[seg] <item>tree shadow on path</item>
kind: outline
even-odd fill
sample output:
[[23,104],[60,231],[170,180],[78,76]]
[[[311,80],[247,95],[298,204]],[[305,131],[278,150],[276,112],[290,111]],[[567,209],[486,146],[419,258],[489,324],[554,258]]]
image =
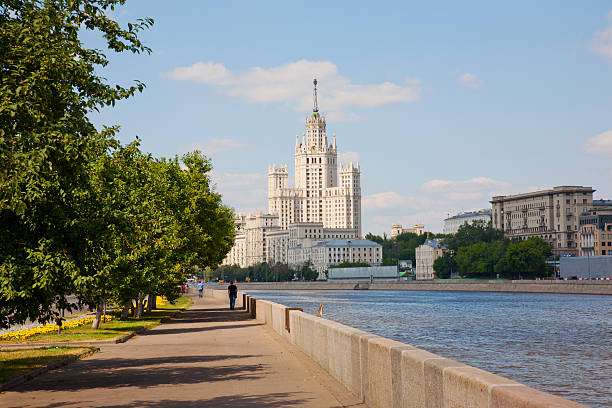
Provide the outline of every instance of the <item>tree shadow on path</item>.
[[158,365],[148,365],[138,368],[138,359],[130,360],[131,364],[127,364],[121,361],[116,361],[114,367],[109,360],[102,368],[95,364],[85,364],[85,367],[79,367],[78,374],[71,370],[58,370],[55,375],[40,377],[18,388],[17,391],[69,391],[73,392],[82,390],[103,388],[109,390],[128,387],[147,388],[165,385],[179,385],[218,382],[237,380],[241,381],[258,379],[266,374],[266,367],[261,364],[235,364],[209,367],[197,366],[191,364],[178,366],[174,364]]
[[[81,401],[82,406],[88,406],[100,408],[126,408],[131,407],[154,408],[198,408],[202,407],[219,408],[241,408],[274,407],[279,408],[301,406],[313,400],[305,395],[299,395],[305,393],[271,393],[269,394],[250,395],[244,394],[225,396],[220,396],[208,399],[203,399],[191,401],[187,400],[171,400],[167,399],[158,401],[133,401],[128,404],[112,405],[98,405],[99,401]],[[67,406],[63,403],[55,403],[44,406],[47,408],[57,408]]]

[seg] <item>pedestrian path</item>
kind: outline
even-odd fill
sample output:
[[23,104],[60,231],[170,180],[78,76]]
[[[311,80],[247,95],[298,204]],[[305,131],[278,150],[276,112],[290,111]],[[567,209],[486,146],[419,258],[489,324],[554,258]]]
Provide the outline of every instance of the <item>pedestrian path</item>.
[[130,407],[296,407],[365,407],[339,383],[306,356],[267,327],[258,323],[242,310],[228,311],[228,305],[212,298],[196,299],[194,306],[169,322],[150,330],[126,343],[102,346],[99,353],[43,375],[0,396],[0,407],[103,407],[107,408]]

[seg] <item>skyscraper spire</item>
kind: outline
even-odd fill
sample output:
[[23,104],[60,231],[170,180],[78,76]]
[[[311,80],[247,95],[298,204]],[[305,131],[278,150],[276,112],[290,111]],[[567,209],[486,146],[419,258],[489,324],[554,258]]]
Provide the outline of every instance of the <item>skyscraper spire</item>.
[[313,112],[318,112],[317,92],[317,87],[316,89],[317,84],[317,80],[316,77],[313,81],[314,86],[313,97],[314,104],[313,108]]

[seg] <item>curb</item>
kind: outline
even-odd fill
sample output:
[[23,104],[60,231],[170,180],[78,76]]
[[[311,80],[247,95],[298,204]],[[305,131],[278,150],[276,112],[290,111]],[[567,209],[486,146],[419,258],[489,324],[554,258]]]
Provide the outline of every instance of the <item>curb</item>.
[[[0,345],[0,349],[7,350],[26,349],[59,346],[73,346],[77,347],[82,346],[92,346],[94,347],[112,344],[119,344],[124,343],[135,336],[143,333],[150,329],[146,328],[140,328],[128,334],[118,338],[106,340],[90,341],[76,341],[37,343],[20,343],[4,344]],[[167,323],[184,310],[178,310],[171,315],[160,320],[160,324]]]
[[74,361],[90,356],[99,351],[99,348],[94,348],[87,351],[61,359],[44,366],[19,375],[5,382],[0,384],[0,392],[5,391],[16,386],[24,383],[46,372],[66,365]]

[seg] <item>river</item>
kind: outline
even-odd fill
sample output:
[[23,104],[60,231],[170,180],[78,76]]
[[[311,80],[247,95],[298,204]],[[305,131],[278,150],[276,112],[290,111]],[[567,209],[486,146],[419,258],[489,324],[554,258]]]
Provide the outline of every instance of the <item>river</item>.
[[353,327],[415,346],[503,376],[541,390],[587,405],[600,408],[612,406],[612,297],[591,295],[501,293],[479,292],[366,291],[262,291],[248,290],[256,297],[273,301],[292,307],[302,307],[305,312],[315,314],[322,300],[324,304],[324,317]]

